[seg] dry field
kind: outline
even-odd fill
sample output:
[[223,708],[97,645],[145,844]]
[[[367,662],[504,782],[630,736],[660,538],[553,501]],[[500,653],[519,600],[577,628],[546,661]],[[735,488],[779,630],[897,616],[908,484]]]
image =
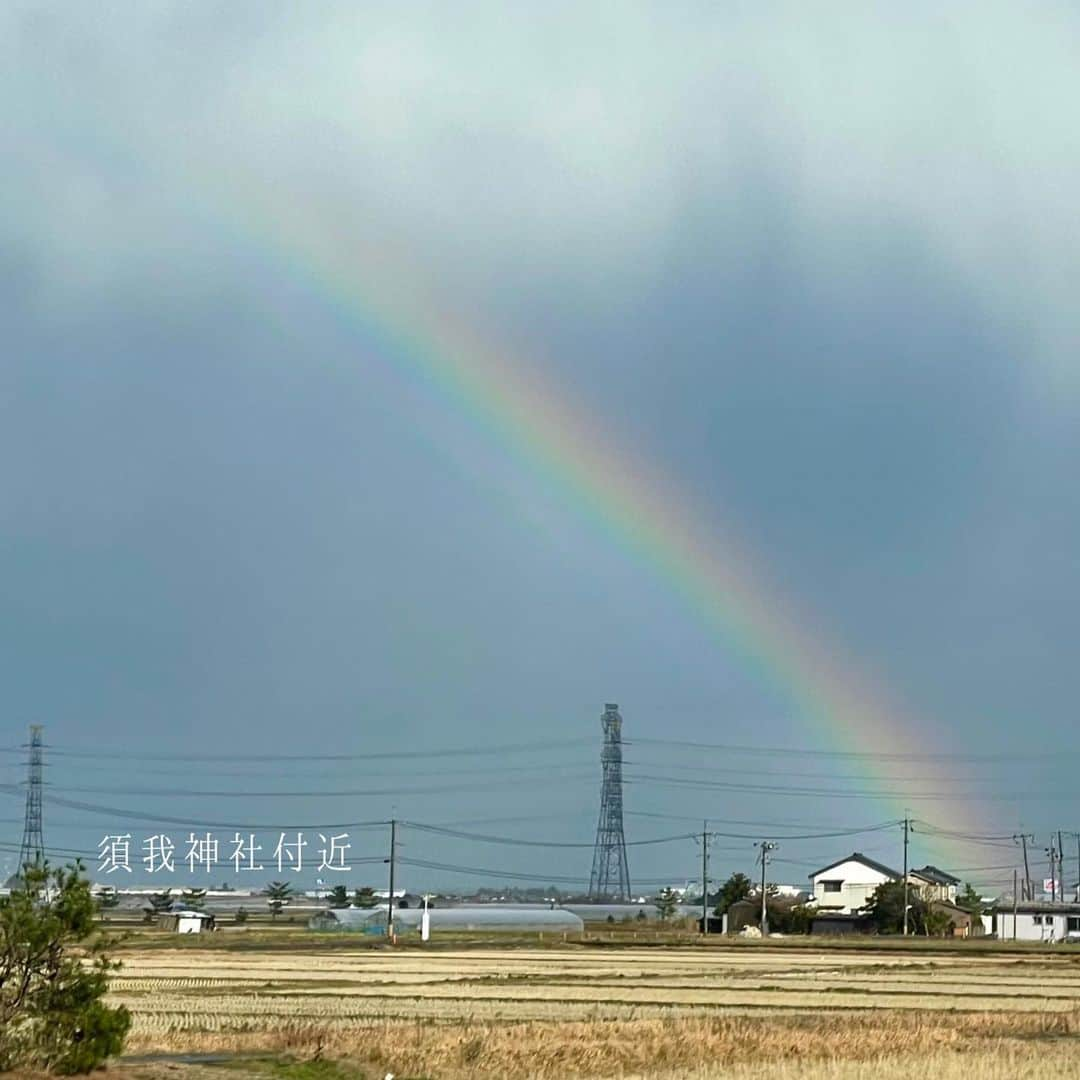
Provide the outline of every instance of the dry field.
[[932,1067],[937,1077],[1032,1076],[1052,1065],[1061,1076],[1080,1076],[1080,954],[872,953],[836,949],[710,948],[464,948],[451,950],[305,949],[292,950],[234,952],[188,948],[126,951],[111,995],[134,1013],[130,1054],[213,1052],[282,1054],[301,1060],[317,1057],[345,1062],[343,1076],[506,1077],[690,1077],[823,1076],[903,1076]]

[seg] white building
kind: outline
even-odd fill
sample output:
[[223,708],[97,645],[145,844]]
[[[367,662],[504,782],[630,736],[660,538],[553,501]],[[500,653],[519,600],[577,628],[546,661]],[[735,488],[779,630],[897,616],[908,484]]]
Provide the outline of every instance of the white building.
[[[840,914],[854,914],[866,907],[878,886],[890,882],[903,881],[903,874],[857,851],[848,856],[810,875],[814,903],[819,911]],[[917,891],[926,902],[941,901],[954,905],[960,880],[932,865],[916,870],[908,870],[908,881],[912,889]]]
[[854,853],[809,875],[812,884],[813,902],[819,911],[843,914],[854,914],[866,907],[872,895],[879,886],[888,882],[902,880],[902,874],[858,852]]
[[199,933],[209,930],[213,930],[215,926],[215,917],[208,913],[191,910],[178,910],[160,914],[157,921],[161,927],[172,930],[181,934]]
[[1032,941],[1049,943],[1070,941],[1075,942],[1080,941],[1080,904],[1072,903],[1034,902],[1021,902],[1014,907],[1007,904],[999,906],[993,913],[982,917],[985,929],[1002,940]]

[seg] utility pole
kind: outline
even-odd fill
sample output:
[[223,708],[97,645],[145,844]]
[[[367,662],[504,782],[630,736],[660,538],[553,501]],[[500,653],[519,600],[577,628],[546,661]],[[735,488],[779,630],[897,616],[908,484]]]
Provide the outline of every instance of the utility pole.
[[1060,828],[1057,834],[1057,847],[1059,872],[1057,881],[1058,887],[1059,901],[1064,902],[1065,877],[1064,874],[1064,856],[1062,836]]
[[768,936],[767,897],[766,869],[768,862],[768,854],[779,846],[775,842],[761,841],[759,845],[761,850],[760,858],[761,862],[761,930],[762,936]]
[[1016,869],[1013,870],[1013,915],[1012,940],[1015,941],[1017,937],[1017,910],[1018,906],[1017,891],[1017,880],[1018,874]]
[[1076,902],[1080,904],[1080,831],[1068,833],[1077,840],[1077,871]]
[[702,933],[707,936],[709,932],[708,887],[708,846],[709,842],[708,825],[707,820],[703,822],[702,845]]
[[1053,840],[1051,840],[1050,846],[1043,850],[1049,859],[1051,890],[1051,903],[1055,902],[1057,898],[1056,891],[1057,857],[1057,849],[1055,848]]
[[389,868],[389,888],[387,918],[387,935],[389,940],[393,941],[393,921],[395,878],[396,848],[396,819],[391,819],[390,844],[390,851],[388,860]]
[[903,824],[903,936],[908,936],[909,930],[909,867],[908,863],[909,855],[909,844],[910,818],[906,815]]
[[1023,895],[1022,899],[1029,902],[1032,898],[1031,893],[1031,881],[1027,845],[1029,838],[1033,844],[1035,841],[1034,835],[1030,834],[1014,834],[1013,838],[1015,843],[1018,839],[1022,846],[1023,851],[1024,871]]

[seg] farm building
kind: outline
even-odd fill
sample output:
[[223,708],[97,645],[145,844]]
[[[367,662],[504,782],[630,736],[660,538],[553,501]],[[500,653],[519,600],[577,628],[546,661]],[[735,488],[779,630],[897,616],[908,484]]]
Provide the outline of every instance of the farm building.
[[1014,905],[1008,904],[1000,905],[989,915],[983,916],[983,925],[987,931],[1002,940],[1039,941],[1050,943],[1071,941],[1080,943],[1080,904],[1055,902],[1021,902]]
[[928,906],[931,911],[945,916],[949,921],[948,936],[961,937],[982,936],[984,932],[982,923],[980,918],[969,911],[960,907],[948,900],[931,898],[928,902]]
[[836,936],[852,934],[866,934],[872,932],[872,925],[869,919],[861,915],[836,912],[825,912],[814,917],[811,923],[811,934],[822,936]]
[[180,910],[158,914],[157,921],[159,927],[183,934],[198,933],[215,929],[215,917],[208,913],[189,910]]
[[[428,910],[432,932],[447,930],[496,932],[549,931],[557,933],[581,933],[585,927],[583,921],[578,915],[560,908],[519,908],[488,904],[482,905],[434,908]],[[386,926],[387,912],[385,907],[371,909],[330,909],[314,916],[309,922],[310,928],[334,931],[378,932]],[[418,908],[395,909],[393,917],[395,933],[419,932],[424,911]]]
[[[728,934],[738,934],[747,927],[754,927],[760,929],[761,917],[761,903],[759,897],[752,895],[731,903],[721,920],[723,931]],[[793,910],[807,902],[807,894],[769,895],[767,902],[767,912],[770,925],[773,929],[789,920]],[[698,921],[699,927],[701,922],[699,917]]]

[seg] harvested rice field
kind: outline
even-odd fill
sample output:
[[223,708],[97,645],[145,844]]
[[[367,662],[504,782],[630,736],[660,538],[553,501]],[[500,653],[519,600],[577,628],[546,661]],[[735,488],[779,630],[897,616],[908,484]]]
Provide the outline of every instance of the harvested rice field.
[[125,1071],[141,1077],[163,1075],[163,1055],[224,1055],[234,1076],[271,1074],[359,1078],[561,1077],[855,1076],[872,1064],[877,1076],[904,1076],[930,1065],[941,1076],[1023,1076],[1050,1062],[1065,1075],[1080,1075],[1080,953],[890,952],[830,948],[612,947],[306,950],[300,942],[294,949],[233,951],[185,948],[126,951],[110,997],[130,1009],[134,1018]]

